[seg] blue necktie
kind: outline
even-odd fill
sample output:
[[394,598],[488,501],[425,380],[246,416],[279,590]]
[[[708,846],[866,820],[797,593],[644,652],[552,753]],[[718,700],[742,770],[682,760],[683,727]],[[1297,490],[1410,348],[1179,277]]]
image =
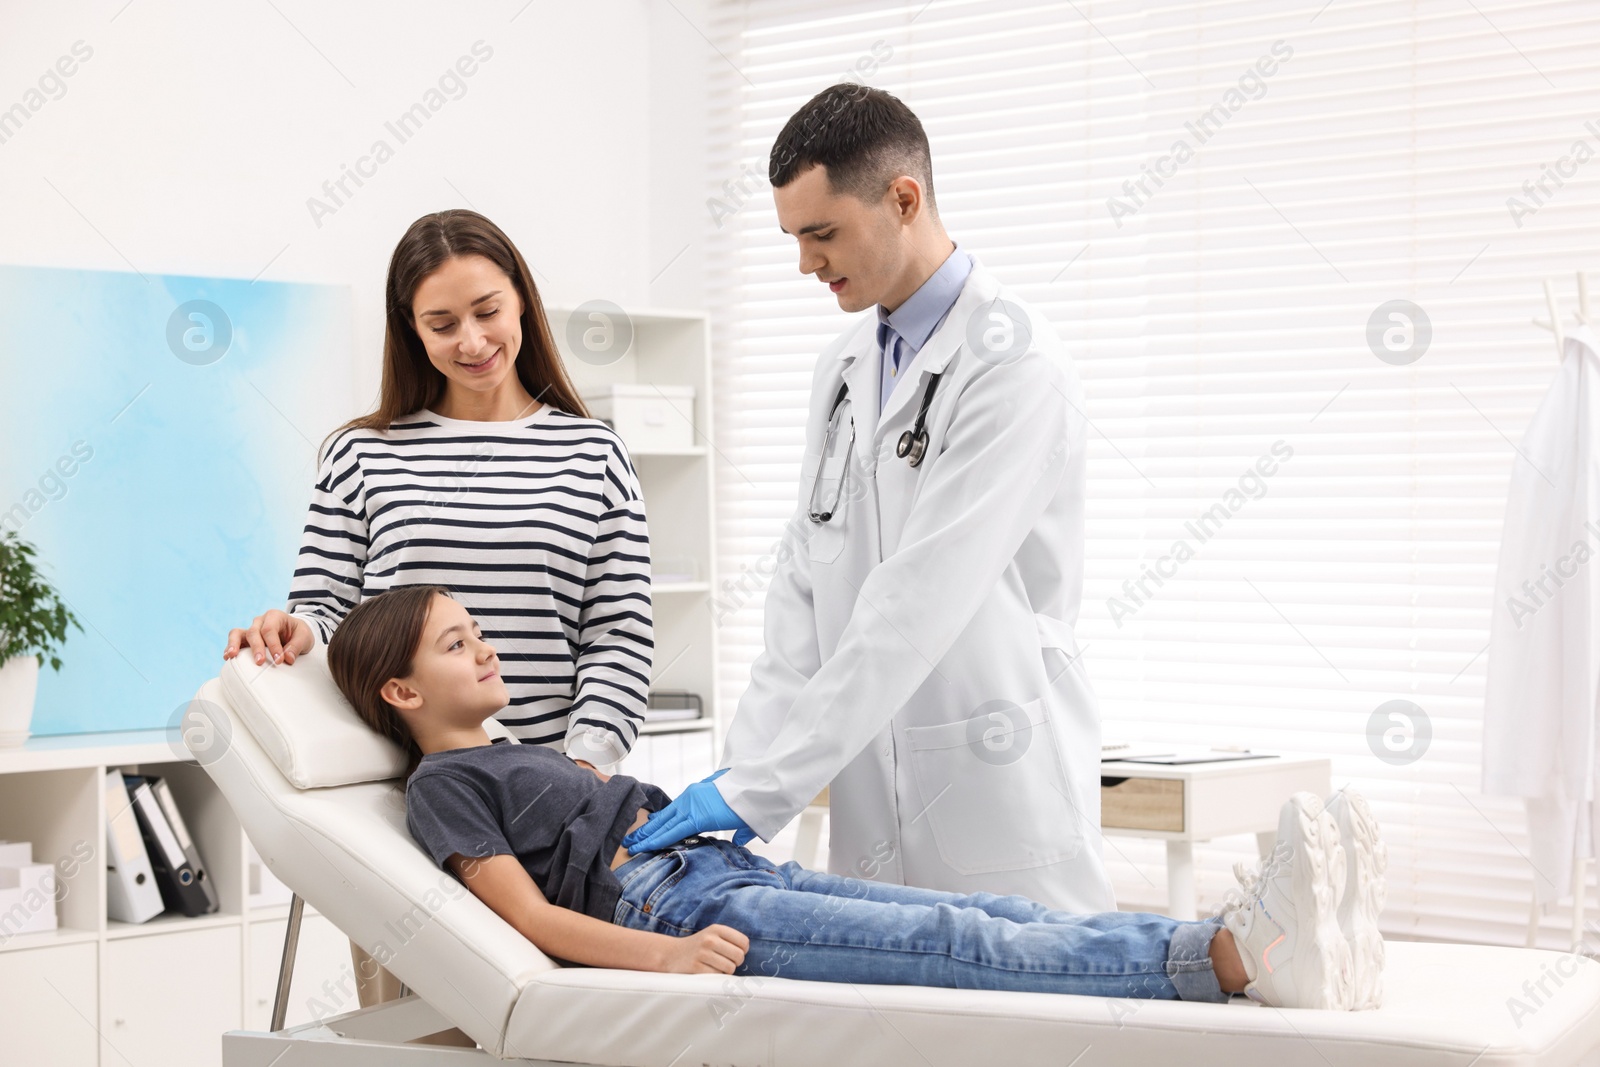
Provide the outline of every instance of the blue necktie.
[[899,345],[900,337],[887,322],[879,323],[878,331],[881,350],[890,357],[894,369],[892,373],[897,374],[899,358],[901,349]]

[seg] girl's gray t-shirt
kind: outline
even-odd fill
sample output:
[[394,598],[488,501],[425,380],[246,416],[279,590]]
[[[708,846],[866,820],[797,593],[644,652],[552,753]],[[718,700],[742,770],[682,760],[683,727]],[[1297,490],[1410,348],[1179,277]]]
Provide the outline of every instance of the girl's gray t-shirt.
[[445,862],[455,852],[474,859],[500,854],[515,855],[549,902],[612,922],[621,887],[609,865],[640,807],[653,812],[668,806],[670,798],[656,786],[617,773],[603,783],[593,772],[552,748],[497,739],[488,744],[426,754],[407,782],[407,828],[439,866],[452,870]]

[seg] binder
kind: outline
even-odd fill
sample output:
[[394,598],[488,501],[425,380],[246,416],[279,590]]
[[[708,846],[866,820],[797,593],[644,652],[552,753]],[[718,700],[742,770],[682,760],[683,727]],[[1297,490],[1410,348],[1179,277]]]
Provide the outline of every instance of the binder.
[[186,916],[193,917],[217,911],[219,904],[202,867],[192,863],[152,786],[161,780],[153,776],[128,774],[124,777],[143,834],[160,895],[166,906]]
[[151,778],[152,790],[175,835],[195,878],[195,883],[199,885],[207,902],[205,913],[218,911],[219,901],[212,881],[173,798],[168,784],[163,778]]
[[141,923],[161,913],[164,907],[133,806],[121,772],[114,767],[107,771],[103,787],[107,832],[107,914],[109,919],[130,923]]

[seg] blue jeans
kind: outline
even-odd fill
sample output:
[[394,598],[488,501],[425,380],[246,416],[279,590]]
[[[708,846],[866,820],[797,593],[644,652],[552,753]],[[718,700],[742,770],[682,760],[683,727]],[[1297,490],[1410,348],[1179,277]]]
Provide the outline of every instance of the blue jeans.
[[612,921],[629,928],[683,937],[718,922],[743,932],[751,943],[735,974],[869,984],[892,984],[1226,1002],[1210,962],[1209,944],[1221,927],[1220,918],[1189,923],[1152,913],[1120,912],[1080,915],[1056,911],[1022,896],[980,892],[967,895],[876,882],[808,870],[793,862],[776,864],[722,839],[696,836],[669,848],[632,857],[614,872],[623,888]]

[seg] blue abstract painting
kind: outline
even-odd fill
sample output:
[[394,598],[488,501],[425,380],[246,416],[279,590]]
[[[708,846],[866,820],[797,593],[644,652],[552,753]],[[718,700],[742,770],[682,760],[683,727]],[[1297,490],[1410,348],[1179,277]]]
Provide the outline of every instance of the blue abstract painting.
[[36,547],[42,574],[81,623],[59,650],[60,672],[43,663],[31,732],[35,735],[150,728],[174,725],[199,685],[219,672],[227,631],[286,600],[322,441],[329,431],[353,415],[352,298],[347,286],[0,265],[0,525]]

